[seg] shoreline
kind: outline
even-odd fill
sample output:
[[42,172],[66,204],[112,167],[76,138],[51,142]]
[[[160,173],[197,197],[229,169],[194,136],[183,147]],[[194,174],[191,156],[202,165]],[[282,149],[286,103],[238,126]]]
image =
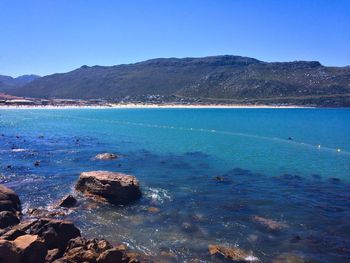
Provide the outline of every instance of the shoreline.
[[227,105],[219,105],[213,104],[205,105],[195,104],[191,105],[183,104],[176,105],[174,104],[161,104],[163,105],[155,104],[141,104],[132,103],[128,104],[119,104],[97,105],[85,105],[81,106],[75,105],[37,105],[39,106],[31,105],[1,105],[0,110],[13,109],[68,109],[300,109],[305,108],[314,109],[319,107],[305,106],[293,105],[283,106],[261,105],[241,105],[237,104]]

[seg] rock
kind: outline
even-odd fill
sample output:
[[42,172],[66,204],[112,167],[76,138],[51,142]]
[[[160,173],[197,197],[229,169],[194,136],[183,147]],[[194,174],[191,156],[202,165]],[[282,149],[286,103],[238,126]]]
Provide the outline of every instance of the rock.
[[45,262],[52,262],[60,257],[61,253],[59,249],[55,248],[57,249],[54,249],[48,250],[47,254],[45,258]]
[[220,181],[218,182],[224,181],[224,178],[220,176],[218,176],[214,177],[215,182],[216,181]]
[[141,193],[138,180],[133,176],[125,174],[115,172],[101,171],[92,171],[90,172],[85,172],[81,173],[80,177],[76,185],[76,190],[77,190],[89,196],[96,197],[114,204],[126,204],[135,201],[141,197]]
[[12,212],[8,211],[3,211],[1,212],[0,213],[0,228],[6,228],[6,227],[15,225],[19,223],[20,222],[18,217]]
[[67,215],[66,211],[64,211],[56,209],[50,209],[50,210],[43,208],[36,208],[32,209],[29,209],[27,213],[30,217],[40,218],[45,217],[63,217]]
[[21,257],[18,252],[14,244],[10,241],[4,240],[0,240],[0,262],[9,263],[21,263]]
[[[102,253],[108,250],[113,248],[109,243],[109,242],[103,239],[102,240],[94,239],[90,239],[88,240],[82,237],[77,237],[70,240],[68,244],[65,252],[62,258],[57,261],[60,262],[95,262],[100,255]],[[117,262],[119,261],[114,261]]]
[[95,157],[95,159],[100,160],[109,160],[118,158],[118,156],[112,153],[100,153],[102,154],[97,154]]
[[12,241],[16,239],[18,237],[26,234],[26,232],[22,230],[18,229],[12,229],[8,231],[7,232],[0,236],[1,239]]
[[34,166],[36,167],[40,166],[40,160],[39,162],[38,160],[34,162]]
[[234,261],[243,262],[259,262],[258,258],[254,256],[239,248],[233,247],[229,247],[218,245],[209,245],[208,248],[210,254],[213,255],[226,258],[227,259]]
[[258,216],[254,216],[253,219],[255,221],[266,227],[271,230],[280,230],[284,228],[289,227],[287,225],[270,219],[265,218]]
[[66,252],[63,257],[63,259],[66,260],[62,262],[96,262],[97,257],[98,259],[99,254],[92,250],[85,249],[84,247],[76,247]]
[[58,206],[62,207],[66,207],[67,208],[75,206],[77,202],[76,198],[71,195],[68,195],[62,199],[59,203]]
[[57,248],[64,251],[67,246],[69,240],[80,236],[80,230],[74,226],[74,224],[68,221],[53,219],[46,218],[42,218],[38,220],[30,227],[29,232],[30,234],[39,235],[43,239],[49,250]]
[[36,235],[23,235],[14,240],[13,243],[17,249],[19,254],[20,254],[22,261],[22,262],[31,263],[37,263],[44,262],[47,252],[47,248],[43,240],[38,237],[40,236]]
[[113,248],[108,250],[107,250],[102,253],[101,254],[97,259],[97,263],[110,263],[123,262],[123,259],[124,255],[123,251],[121,251],[115,248]]
[[150,207],[146,210],[148,210],[148,212],[153,213],[157,213],[161,210],[159,208],[155,207]]
[[21,210],[21,206],[19,198],[17,194],[12,190],[3,185],[0,184],[0,211],[5,211],[20,212]]
[[149,263],[153,262],[150,258],[140,254],[139,253],[129,252],[130,253],[125,253],[123,259],[122,258],[122,263],[144,263],[149,262]]

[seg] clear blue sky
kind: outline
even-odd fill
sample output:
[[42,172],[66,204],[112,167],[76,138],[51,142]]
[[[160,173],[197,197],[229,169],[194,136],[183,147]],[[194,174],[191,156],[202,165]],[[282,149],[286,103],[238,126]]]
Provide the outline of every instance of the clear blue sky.
[[244,55],[267,61],[318,60],[323,64],[338,66],[350,65],[350,0],[269,0],[252,1],[246,0],[141,0],[137,1],[129,0],[118,1],[114,0],[52,0],[32,1],[0,0],[0,74],[15,76],[31,73],[45,75],[53,73],[70,71],[82,65],[111,65],[135,62],[158,57],[194,57],[224,54]]

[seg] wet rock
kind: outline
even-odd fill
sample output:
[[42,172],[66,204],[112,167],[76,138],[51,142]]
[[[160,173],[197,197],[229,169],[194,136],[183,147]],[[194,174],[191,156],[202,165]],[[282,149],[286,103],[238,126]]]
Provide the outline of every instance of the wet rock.
[[34,162],[34,166],[36,167],[40,166],[40,160],[39,162],[38,160]]
[[282,253],[272,260],[272,263],[303,263],[306,261],[303,258],[297,255],[290,253]]
[[265,227],[266,227],[271,230],[280,230],[284,228],[288,227],[286,224],[275,221],[271,219],[264,218],[259,216],[255,216],[254,215],[253,220],[259,223]]
[[44,241],[48,249],[52,249],[57,248],[64,251],[67,246],[69,240],[74,238],[80,236],[80,230],[74,226],[72,222],[62,220],[43,218],[38,220],[30,227],[29,232],[30,234],[39,235]]
[[116,159],[119,157],[115,154],[111,153],[100,153],[102,154],[97,154],[95,157],[96,160],[107,160]]
[[141,192],[138,180],[133,176],[125,174],[115,172],[101,171],[92,171],[90,172],[85,172],[81,173],[80,177],[76,185],[76,190],[81,192],[88,196],[103,200],[115,204],[126,204],[138,200],[141,196]]
[[62,199],[59,203],[58,206],[63,207],[69,208],[75,206],[77,202],[76,198],[71,195],[68,195]]
[[3,211],[1,212],[0,213],[0,228],[6,228],[6,227],[15,225],[19,223],[20,222],[18,217],[12,212],[8,211]]
[[44,262],[47,252],[47,248],[43,240],[37,235],[23,235],[14,240],[13,243],[17,249],[18,252],[22,260],[22,262],[31,263],[37,263]]
[[0,262],[9,263],[19,263],[21,262],[21,258],[14,244],[10,241],[4,240],[0,240]]
[[0,184],[0,211],[5,211],[20,212],[21,210],[21,206],[19,198],[17,194],[12,190],[3,185]]
[[209,245],[208,248],[210,254],[214,256],[221,257],[231,260],[235,262],[256,262],[260,261],[256,257],[249,253],[239,248],[233,247],[229,247],[218,245]]
[[159,208],[155,207],[150,207],[146,210],[148,210],[148,212],[153,213],[157,213],[161,210]]

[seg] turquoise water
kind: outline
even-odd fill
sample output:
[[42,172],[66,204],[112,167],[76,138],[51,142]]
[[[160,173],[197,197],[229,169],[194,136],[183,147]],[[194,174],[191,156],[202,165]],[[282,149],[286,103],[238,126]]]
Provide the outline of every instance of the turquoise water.
[[[346,109],[104,109],[82,109],[36,110],[0,110],[0,140],[1,182],[11,187],[19,193],[25,209],[53,204],[61,197],[72,191],[80,172],[91,170],[107,170],[124,172],[137,176],[141,183],[144,196],[139,202],[127,207],[102,206],[95,208],[88,208],[83,205],[68,216],[84,230],[85,235],[104,237],[115,242],[126,242],[131,247],[149,254],[158,254],[164,250],[173,252],[180,261],[195,259],[212,261],[207,251],[208,244],[216,243],[237,246],[251,252],[263,262],[267,262],[281,253],[293,253],[317,262],[349,262],[350,258],[350,110]],[[252,219],[255,215],[282,222],[289,227],[280,231],[270,231]],[[101,152],[113,152],[123,155],[120,159],[113,161],[94,161],[92,157]],[[159,207],[160,213],[150,213],[146,210],[151,206]],[[35,160],[42,161],[39,167],[32,166]],[[219,175],[225,180],[218,182],[213,179]],[[80,196],[82,205],[89,202]]]

